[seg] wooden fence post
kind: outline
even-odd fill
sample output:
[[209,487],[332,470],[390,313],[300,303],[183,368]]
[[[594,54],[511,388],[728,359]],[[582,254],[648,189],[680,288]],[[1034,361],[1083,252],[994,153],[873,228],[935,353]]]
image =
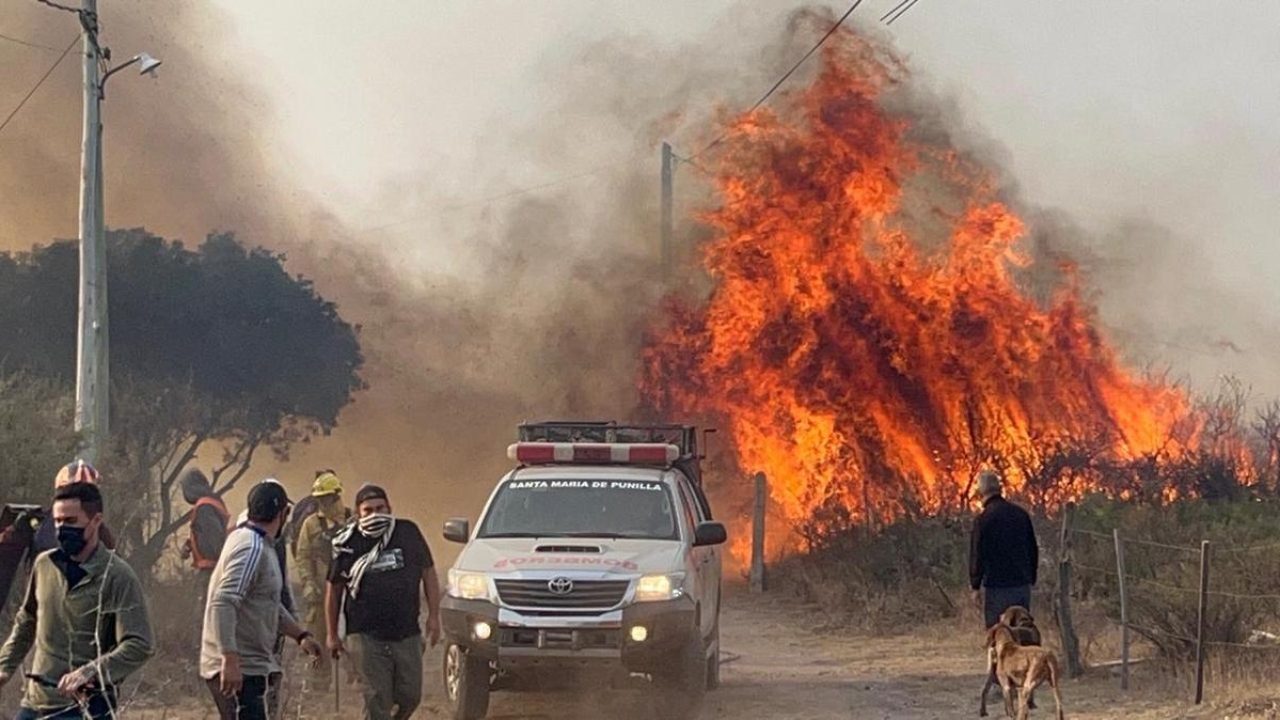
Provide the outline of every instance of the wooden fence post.
[[767,502],[767,481],[764,473],[759,472],[754,476],[755,494],[752,531],[752,551],[749,578],[750,591],[755,594],[763,593],[766,589],[765,556],[765,521]]
[[1126,571],[1123,539],[1120,535],[1119,529],[1115,529],[1113,533],[1116,553],[1120,607],[1121,639],[1121,690],[1128,690],[1129,684],[1129,629],[1127,609]]
[[1069,677],[1075,678],[1083,675],[1083,668],[1080,661],[1079,644],[1074,628],[1071,606],[1072,576],[1072,527],[1075,505],[1069,502],[1063,508],[1063,521],[1061,533],[1059,569],[1058,618]]
[[1196,649],[1195,704],[1199,704],[1203,701],[1204,670],[1207,640],[1205,636],[1206,616],[1208,596],[1210,559],[1210,542],[1206,540],[1201,542],[1201,560]]

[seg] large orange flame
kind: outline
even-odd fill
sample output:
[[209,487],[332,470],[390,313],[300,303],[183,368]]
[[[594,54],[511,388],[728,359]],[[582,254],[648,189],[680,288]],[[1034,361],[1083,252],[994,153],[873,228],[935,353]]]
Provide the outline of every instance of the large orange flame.
[[[851,518],[884,521],[910,511],[934,512],[967,505],[969,485],[982,466],[998,466],[1016,488],[1027,480],[1015,458],[1040,446],[1070,438],[1105,438],[1105,451],[1120,459],[1181,450],[1177,425],[1190,412],[1190,398],[1179,387],[1128,371],[1098,331],[1093,309],[1084,302],[1071,266],[1055,267],[1053,286],[1036,298],[1024,287],[1034,261],[1022,247],[1025,223],[997,198],[988,172],[956,150],[938,131],[889,106],[904,103],[905,68],[885,47],[846,31],[824,48],[821,68],[811,86],[782,98],[779,111],[764,109],[732,120],[708,170],[717,191],[717,203],[700,216],[714,231],[702,258],[715,287],[702,305],[674,301],[646,348],[642,392],[655,407],[671,415],[713,418],[726,425],[740,469],[768,473],[773,500],[788,520],[799,524],[824,507],[842,507]],[[1079,492],[1085,477],[1061,492]]]

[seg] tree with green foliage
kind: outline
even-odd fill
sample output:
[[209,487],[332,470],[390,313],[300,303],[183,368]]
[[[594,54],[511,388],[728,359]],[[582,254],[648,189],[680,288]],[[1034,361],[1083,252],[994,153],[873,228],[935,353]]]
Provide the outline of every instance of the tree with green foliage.
[[[340,412],[365,385],[360,375],[363,359],[356,328],[343,320],[334,304],[320,296],[309,279],[287,273],[284,255],[246,246],[230,234],[211,234],[196,250],[136,229],[108,233],[111,376],[111,433],[102,464],[108,496],[140,501],[116,505],[112,525],[135,567],[146,571],[154,565],[169,538],[185,524],[185,507],[174,507],[176,483],[185,468],[210,453],[216,456],[209,474],[218,492],[223,494],[247,474],[255,458],[266,450],[284,460],[292,447],[334,429]],[[0,254],[0,368],[55,383],[68,394],[74,382],[78,261],[75,242],[57,242],[18,254]],[[56,462],[45,473],[52,480]]]
[[71,398],[53,381],[20,373],[0,374],[0,488],[4,488],[3,502],[37,503],[47,501],[55,471],[75,452],[79,439],[72,428],[73,406]]

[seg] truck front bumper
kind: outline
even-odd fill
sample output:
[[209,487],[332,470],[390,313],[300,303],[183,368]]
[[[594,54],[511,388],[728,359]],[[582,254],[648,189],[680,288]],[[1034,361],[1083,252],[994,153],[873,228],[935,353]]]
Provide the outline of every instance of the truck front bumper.
[[662,602],[639,603],[597,615],[533,614],[500,607],[484,600],[469,600],[447,597],[442,602],[442,628],[450,643],[465,647],[469,653],[493,661],[500,669],[517,671],[526,668],[620,669],[636,673],[650,673],[665,668],[699,635],[695,604],[688,597]]

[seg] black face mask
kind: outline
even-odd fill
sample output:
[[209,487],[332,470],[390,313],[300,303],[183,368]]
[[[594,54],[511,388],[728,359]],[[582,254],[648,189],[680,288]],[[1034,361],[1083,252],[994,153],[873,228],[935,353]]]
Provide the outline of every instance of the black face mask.
[[70,556],[74,557],[78,555],[84,550],[87,545],[87,541],[85,535],[85,528],[69,526],[60,526],[57,530],[57,539],[59,547]]

